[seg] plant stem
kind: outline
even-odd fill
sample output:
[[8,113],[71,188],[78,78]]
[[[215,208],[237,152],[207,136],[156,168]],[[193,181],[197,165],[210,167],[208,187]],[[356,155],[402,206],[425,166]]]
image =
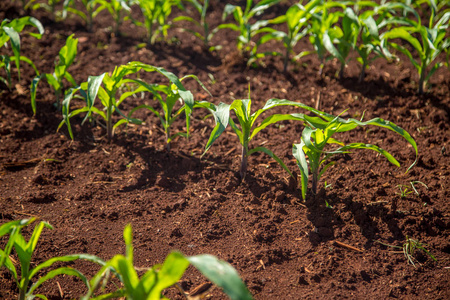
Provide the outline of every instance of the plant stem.
[[365,70],[367,65],[365,61],[362,66],[362,71],[361,69],[360,75],[358,81],[358,83],[360,83],[364,81],[365,75]]
[[[61,108],[60,96],[62,91],[60,90],[62,89],[59,89],[55,91],[56,101],[56,106],[59,111]],[[63,84],[61,83],[60,83],[61,85]]]
[[287,70],[287,68],[289,60],[289,56],[290,50],[288,46],[286,49],[286,53],[284,59],[284,64],[283,71],[286,72]]
[[93,12],[92,11],[88,11],[87,13],[86,20],[86,25],[87,31],[91,33],[92,32],[93,24],[93,15],[92,17]]
[[425,79],[426,72],[424,66],[422,66],[422,71],[420,73],[418,92],[419,95],[422,95],[424,91],[425,82],[424,78]]
[[169,153],[170,151],[170,144],[169,140],[170,136],[170,127],[167,127],[165,131],[166,131],[166,148]]
[[339,75],[339,80],[342,80],[344,76],[345,63],[341,63],[341,65],[339,73],[338,77]]
[[[19,290],[19,300],[25,300],[26,298],[26,293],[29,282],[30,281],[26,278],[23,278],[23,282],[19,285],[20,292]],[[24,276],[23,274],[22,276]]]
[[247,166],[248,158],[247,154],[248,150],[248,145],[244,144],[243,146],[242,144],[242,149],[241,164],[240,173],[241,179],[242,181],[246,178],[245,177],[247,170]]
[[317,194],[318,173],[318,169],[316,170],[311,174],[313,175],[312,182],[312,191],[315,198]]
[[113,102],[113,99],[109,98],[110,103],[109,104],[107,107],[107,127],[107,136],[109,141],[111,140],[113,135],[112,128],[112,113],[113,107],[111,103],[112,100]]
[[323,73],[324,65],[324,60],[322,57],[320,60],[319,72],[318,73],[319,77],[322,77]]

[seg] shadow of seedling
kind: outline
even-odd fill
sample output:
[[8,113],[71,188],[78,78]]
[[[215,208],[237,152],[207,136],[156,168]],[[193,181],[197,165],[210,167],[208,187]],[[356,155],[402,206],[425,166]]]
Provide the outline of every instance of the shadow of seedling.
[[187,174],[192,171],[199,172],[206,166],[198,158],[185,154],[181,152],[177,153],[175,152],[159,151],[152,147],[133,147],[128,153],[128,160],[132,162],[135,161],[137,156],[140,156],[145,163],[141,166],[140,175],[133,184],[127,186],[122,189],[125,193],[134,190],[140,190],[152,187],[156,187],[174,192],[181,192],[186,186],[180,177]]
[[335,197],[334,193],[327,195],[325,189],[320,189],[316,196],[309,192],[307,199],[304,203],[308,207],[307,215],[307,219],[313,224],[314,228],[308,235],[309,240],[313,246],[316,246],[322,242],[333,240],[335,233],[333,227],[334,226],[340,223],[339,218],[332,206],[332,204],[338,201]]

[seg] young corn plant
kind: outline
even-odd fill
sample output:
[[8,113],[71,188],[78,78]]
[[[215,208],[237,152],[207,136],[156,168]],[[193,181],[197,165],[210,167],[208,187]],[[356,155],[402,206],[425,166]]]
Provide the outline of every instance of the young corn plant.
[[[301,142],[293,145],[293,156],[297,159],[297,164],[300,170],[301,180],[301,194],[304,201],[306,198],[309,172],[312,172],[312,192],[314,196],[317,195],[317,188],[319,179],[329,167],[335,164],[335,161],[329,161],[330,158],[337,154],[348,153],[355,149],[368,149],[379,153],[388,159],[388,161],[396,166],[400,166],[399,162],[387,151],[375,145],[360,143],[353,143],[345,144],[333,137],[334,133],[344,132],[352,130],[359,126],[365,126],[370,125],[388,129],[398,134],[406,140],[414,148],[416,156],[416,160],[408,169],[408,170],[416,163],[417,159],[418,151],[416,143],[408,132],[391,122],[380,118],[375,118],[365,122],[356,120],[351,118],[346,120],[339,117],[335,117],[325,113],[321,113],[318,117],[309,117],[305,116],[304,121],[306,126],[302,133]],[[325,149],[327,145],[338,145],[337,149],[329,150]]]
[[[90,286],[87,278],[79,271],[70,267],[58,267],[47,272],[46,269],[53,266],[56,263],[73,261],[79,259],[85,259],[97,263],[102,264],[101,260],[94,256],[86,254],[79,254],[54,257],[32,268],[32,255],[36,249],[39,238],[44,228],[52,229],[51,225],[43,221],[36,225],[28,242],[25,239],[21,233],[22,228],[34,222],[35,218],[21,220],[8,222],[0,226],[0,238],[8,234],[9,238],[4,250],[0,249],[0,268],[4,267],[10,272],[16,283],[19,291],[18,299],[21,300],[38,298],[47,299],[44,295],[39,294],[35,294],[36,289],[47,281],[59,275],[75,276],[82,280],[90,292]],[[20,266],[20,276],[16,269],[15,265],[10,257],[11,250],[14,250],[18,258]],[[36,281],[32,280],[39,275],[40,277]]]
[[94,292],[109,281],[111,271],[121,281],[122,287],[113,292],[100,295],[98,299],[106,299],[124,297],[127,299],[165,299],[162,294],[165,289],[175,285],[181,278],[188,266],[191,264],[207,277],[209,280],[221,288],[232,299],[251,300],[252,296],[234,268],[226,262],[219,260],[215,257],[210,255],[200,255],[187,257],[177,252],[173,252],[168,255],[162,265],[156,265],[147,269],[143,275],[139,277],[133,262],[134,256],[134,251],[132,242],[133,238],[131,225],[127,225],[124,230],[124,239],[126,247],[126,251],[125,255],[115,255],[111,260],[107,261],[97,274],[91,279],[90,284],[92,287],[85,296],[80,299],[87,300],[94,296]]
[[[108,140],[112,139],[115,128],[126,122],[131,122],[136,124],[140,124],[141,120],[130,119],[121,112],[118,107],[125,99],[126,97],[131,96],[134,92],[125,93],[121,95],[117,100],[116,96],[117,92],[124,86],[126,82],[123,78],[127,75],[136,73],[140,70],[130,68],[126,65],[115,68],[111,75],[104,73],[98,76],[89,76],[88,81],[75,88],[68,90],[65,96],[62,109],[63,115],[63,119],[59,125],[58,130],[65,124],[68,130],[69,136],[74,139],[71,127],[70,119],[75,116],[81,113],[86,113],[83,123],[87,120],[92,118],[92,113],[98,115],[104,119],[106,123],[106,129]],[[85,100],[86,106],[70,112],[70,105],[71,101],[78,91],[81,95],[77,97]],[[94,106],[97,95],[100,99],[101,103],[104,107],[103,111]],[[124,118],[113,124],[113,115],[116,111]],[[104,87],[101,86],[103,83]]]
[[[419,76],[418,89],[418,94],[423,94],[426,85],[431,76],[435,73],[438,68],[444,65],[442,62],[435,62],[439,55],[450,47],[450,37],[448,37],[448,32],[450,16],[450,10],[437,19],[435,16],[435,11],[433,8],[431,14],[428,24],[423,25],[420,16],[415,12],[416,21],[410,18],[405,18],[401,20],[401,24],[407,24],[407,25],[396,27],[385,33],[381,37],[384,42],[388,43],[389,46],[407,56],[417,71]],[[409,48],[390,40],[400,39],[408,43],[416,53],[410,51]],[[388,58],[393,55],[386,51]],[[394,22],[398,22],[396,19]]]
[[232,23],[222,24],[217,27],[219,29],[230,29],[239,32],[239,35],[237,41],[237,48],[242,55],[250,55],[250,61],[252,61],[251,54],[256,52],[255,48],[256,44],[252,40],[253,37],[260,33],[266,32],[270,30],[267,26],[269,24],[269,20],[258,20],[253,23],[250,22],[252,18],[260,15],[268,8],[273,5],[277,4],[281,0],[263,0],[258,2],[252,8],[253,2],[252,0],[247,0],[244,11],[240,6],[229,4],[226,5],[224,10],[222,19],[225,20],[227,16],[232,14],[237,24]]
[[40,39],[44,31],[42,24],[36,19],[32,17],[22,17],[22,18],[10,20],[5,18],[0,25],[0,51],[10,45],[13,52],[13,56],[4,55],[0,55],[0,68],[4,69],[6,73],[6,78],[0,77],[1,81],[10,88],[12,84],[11,79],[11,61],[14,61],[17,71],[19,81],[21,77],[20,69],[20,62],[22,61],[28,63],[35,71],[37,75],[39,73],[34,63],[28,58],[20,54],[21,48],[20,34],[26,26],[32,26],[38,29],[39,34],[30,32],[29,34],[34,37]]
[[96,17],[105,7],[98,4],[97,0],[82,0],[80,1],[84,8],[84,11],[77,9],[75,5],[75,0],[64,0],[64,11],[71,13],[81,18],[85,22],[87,31],[92,33],[93,21]]
[[34,115],[36,112],[36,94],[38,85],[41,79],[45,79],[50,86],[54,89],[55,93],[56,101],[56,105],[58,109],[61,107],[61,98],[64,94],[64,86],[63,79],[65,79],[73,86],[77,86],[77,84],[72,76],[68,71],[68,69],[73,63],[76,56],[77,52],[78,39],[72,34],[67,38],[65,46],[63,46],[59,52],[59,56],[55,62],[55,69],[52,74],[46,73],[37,76],[33,79],[30,90],[31,94],[31,103]]
[[130,13],[131,10],[129,6],[129,1],[125,0],[94,0],[100,5],[97,9],[97,10],[101,10],[106,9],[112,17],[114,21],[114,25],[113,32],[116,36],[120,36],[120,27],[124,19],[124,15]]
[[[182,6],[180,0],[136,0],[136,4],[137,3],[144,17],[145,22],[145,27],[147,31],[147,39],[148,43],[153,45],[157,41],[158,36],[162,34],[164,39],[166,39],[168,35],[167,30],[172,26],[168,21],[168,17],[170,16],[173,6],[176,5],[181,8]],[[143,25],[139,22],[135,21],[136,24],[140,26]]]
[[[90,119],[93,113],[103,118],[106,123],[106,129],[108,140],[112,139],[115,130],[118,126],[130,122],[136,124],[142,124],[141,120],[132,118],[125,115],[119,108],[120,104],[128,97],[141,92],[149,91],[158,99],[159,92],[167,92],[168,96],[169,102],[161,101],[166,118],[159,118],[169,129],[174,117],[166,112],[171,112],[174,104],[171,100],[183,100],[185,104],[184,109],[177,111],[180,114],[185,111],[187,127],[189,131],[190,114],[194,106],[194,101],[192,93],[186,89],[176,75],[162,68],[149,65],[138,62],[132,62],[115,68],[111,75],[105,73],[98,76],[90,76],[87,82],[82,83],[79,87],[70,90],[66,95],[63,105],[63,119],[59,125],[58,130],[65,124],[67,126],[70,137],[73,139],[73,135],[70,123],[71,118],[82,113],[86,113],[84,120]],[[170,89],[159,86],[163,90],[158,90],[157,85],[151,85],[137,79],[130,79],[125,77],[142,71],[149,72],[157,72],[169,79],[171,83]],[[70,103],[74,96],[78,91],[87,104],[83,107],[70,112]],[[140,86],[135,90],[124,93],[117,97],[117,93],[125,85],[130,83],[136,83]],[[103,111],[94,106],[97,96],[104,108]],[[149,106],[139,106],[131,111],[130,115],[139,108],[147,108],[160,116],[156,111]],[[122,118],[113,125],[113,115],[116,111]],[[168,128],[169,142],[174,136],[170,135],[170,131]],[[187,77],[197,78],[191,75]]]
[[351,50],[356,48],[358,37],[361,29],[361,25],[359,20],[352,8],[346,7],[342,15],[341,28],[337,26],[328,31],[324,36],[324,44],[327,50],[331,55],[339,60],[341,64],[338,77],[339,79],[343,79],[345,67],[348,62],[348,57]]
[[[278,162],[283,169],[290,175],[294,176],[280,158],[276,156],[273,152],[265,147],[260,146],[250,149],[249,144],[256,134],[268,126],[277,122],[287,120],[304,120],[304,114],[274,114],[267,117],[257,126],[256,121],[261,114],[273,108],[281,106],[295,106],[313,112],[319,112],[312,108],[300,103],[282,99],[269,99],[264,106],[264,107],[251,114],[251,102],[250,95],[248,99],[235,99],[231,105],[222,103],[217,106],[211,103],[201,102],[197,103],[197,107],[203,107],[208,109],[214,117],[216,124],[205,147],[204,155],[209,149],[213,143],[224,131],[229,124],[237,136],[242,147],[241,154],[241,160],[240,175],[242,180],[244,180],[247,172],[247,167],[248,157],[252,154],[258,152],[262,152],[268,155]],[[234,111],[236,117],[238,122],[236,124],[230,116],[230,111]]]
[[[271,24],[287,23],[287,33],[283,31],[279,31],[274,29],[267,29],[271,31],[262,37],[257,43],[258,48],[262,44],[263,44],[272,40],[281,40],[285,48],[284,61],[283,69],[285,73],[287,71],[288,63],[291,61],[295,61],[311,52],[306,51],[302,52],[291,59],[290,57],[294,52],[294,48],[301,38],[303,38],[308,32],[309,28],[309,24],[308,22],[311,17],[311,12],[320,4],[321,0],[315,0],[309,2],[304,6],[299,3],[295,4],[289,8],[285,14],[270,21]],[[275,53],[278,55],[283,55],[280,53]]]
[[360,84],[364,79],[366,70],[371,62],[377,58],[381,57],[385,57],[382,50],[381,45],[381,41],[379,31],[380,28],[376,21],[371,14],[372,11],[367,11],[358,17],[360,21],[361,27],[361,42],[356,48],[357,53],[358,51],[359,56],[356,60],[362,65],[361,70],[358,81]]
[[206,20],[207,12],[209,6],[210,0],[204,0],[202,4],[200,1],[194,0],[188,0],[187,2],[191,3],[200,15],[200,21],[195,20],[194,18],[187,16],[181,16],[174,18],[173,22],[186,21],[195,25],[196,27],[201,28],[203,32],[193,30],[186,28],[182,28],[182,30],[188,32],[192,34],[203,42],[203,46],[210,51],[213,51],[218,48],[210,45],[212,39],[214,35],[217,31],[217,28],[211,31],[209,25]]
[[314,48],[315,52],[318,56],[320,63],[319,72],[319,76],[322,76],[325,62],[332,57],[327,56],[327,48],[330,48],[330,40],[331,42],[330,33],[336,32],[338,27],[337,24],[341,16],[342,12],[334,12],[330,11],[335,7],[343,8],[343,4],[332,1],[327,1],[317,8],[312,15],[310,22],[309,39]]
[[384,54],[388,52],[386,43],[382,42],[380,32],[387,32],[394,22],[400,22],[400,18],[396,17],[398,10],[405,11],[414,11],[403,3],[393,2],[389,2],[379,5],[373,2],[367,2],[361,1],[356,4],[354,9],[356,14],[361,9],[365,10],[357,16],[360,24],[360,40],[355,49],[358,52],[359,56],[357,60],[362,66],[358,82],[361,83],[364,79],[366,70],[375,59],[379,58],[390,59]]
[[[192,109],[195,106],[192,94],[185,89],[181,82],[187,78],[191,78],[197,81],[203,89],[209,92],[199,79],[194,75],[187,75],[179,79],[173,74],[161,69],[161,72],[165,72],[167,77],[172,80],[170,85],[156,84],[150,84],[138,79],[130,79],[130,81],[139,85],[138,91],[150,92],[159,103],[162,109],[162,113],[158,112],[153,106],[144,104],[132,109],[129,115],[130,117],[136,111],[140,109],[147,109],[156,115],[159,119],[164,130],[166,139],[166,147],[167,151],[170,151],[170,144],[175,138],[181,136],[187,138],[189,137],[190,123],[190,117]],[[171,126],[176,119],[184,114],[186,118],[186,132],[178,132],[172,135]],[[182,105],[178,108],[174,108],[178,101]]]

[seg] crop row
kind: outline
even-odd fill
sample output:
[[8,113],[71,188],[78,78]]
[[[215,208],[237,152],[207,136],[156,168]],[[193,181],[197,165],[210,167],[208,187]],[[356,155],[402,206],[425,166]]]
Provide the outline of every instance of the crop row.
[[[191,91],[187,90],[183,84],[183,80],[194,79],[205,90],[209,92],[196,75],[187,75],[181,78],[162,68],[136,61],[115,67],[112,73],[106,72],[100,75],[89,76],[86,82],[77,84],[68,71],[77,54],[78,39],[71,34],[59,53],[54,72],[36,75],[31,84],[31,105],[36,113],[36,93],[39,82],[44,79],[55,91],[56,105],[62,112],[62,120],[59,125],[58,130],[63,126],[67,127],[69,135],[73,139],[71,121],[74,116],[83,116],[83,122],[105,124],[108,140],[112,138],[117,127],[127,123],[142,124],[142,120],[133,116],[137,110],[147,110],[158,118],[165,133],[166,145],[169,152],[171,141],[179,136],[189,138],[191,116],[196,109],[206,109],[214,117],[215,125],[205,147],[205,154],[229,125],[237,137],[242,148],[240,173],[242,181],[246,177],[248,156],[256,152],[263,152],[278,162],[296,182],[297,179],[280,158],[268,148],[261,146],[250,148],[250,142],[261,130],[275,123],[288,120],[301,122],[304,126],[300,143],[293,145],[292,153],[300,170],[300,186],[302,193],[302,199],[306,199],[309,173],[312,173],[312,194],[316,196],[317,182],[329,166],[335,163],[331,158],[337,154],[348,153],[355,149],[366,149],[375,151],[384,156],[394,165],[399,166],[399,162],[388,152],[378,146],[359,142],[346,144],[334,138],[334,134],[349,131],[361,126],[376,126],[388,129],[398,134],[413,146],[417,158],[417,146],[410,134],[392,122],[378,118],[365,121],[351,118],[347,119],[325,113],[301,103],[284,99],[269,99],[264,106],[252,113],[250,93],[247,99],[236,99],[231,104],[221,103],[217,105],[208,101],[197,101]],[[19,61],[25,61],[35,66],[30,60],[19,54],[20,48],[19,32],[27,25],[35,26],[42,33],[43,29],[39,21],[31,17],[22,18],[3,22],[1,36],[6,42],[10,41],[15,54],[12,58],[15,62],[19,72]],[[146,93],[160,105],[150,105],[146,103],[139,103],[139,97],[135,98],[134,105],[130,111],[126,113],[119,108],[127,98],[140,94],[141,101]],[[249,0],[244,14],[249,17],[263,11],[277,2],[265,0],[252,7]],[[140,73],[156,73],[163,76],[168,83],[148,82],[142,79]],[[172,132],[171,127],[175,120],[181,116],[186,120],[186,132]],[[285,114],[270,113],[273,109],[282,106],[288,106],[292,112]],[[225,13],[241,14],[241,8],[236,6],[225,6]],[[302,5],[294,5],[288,11],[283,20],[291,22],[290,10],[299,9]],[[81,99],[82,105],[74,109],[71,104],[74,98]],[[304,9],[309,12],[320,3],[312,1]],[[71,87],[63,91],[65,78]],[[5,66],[10,67],[9,60],[4,60]],[[329,5],[336,2],[325,2],[320,5]],[[264,114],[265,118],[261,121],[256,121]],[[207,8],[208,2],[204,2],[203,8]],[[275,34],[270,30],[264,30],[270,34]]]
[[[129,20],[138,26],[144,27],[147,33],[145,41],[151,45],[160,40],[168,41],[168,30],[175,28],[191,33],[201,41],[207,50],[214,51],[222,46],[212,44],[214,35],[221,30],[232,30],[238,33],[236,47],[249,64],[255,65],[263,58],[270,56],[278,56],[283,57],[285,72],[290,62],[295,62],[307,55],[315,53],[321,63],[319,76],[326,61],[333,59],[339,60],[341,66],[338,72],[340,78],[344,77],[344,71],[353,51],[357,54],[357,60],[361,65],[359,81],[363,80],[367,69],[372,61],[378,58],[383,58],[389,60],[400,59],[393,51],[405,54],[418,73],[418,94],[423,93],[426,83],[438,68],[446,64],[449,68],[450,48],[450,39],[447,34],[450,20],[450,8],[447,1],[424,0],[420,1],[382,1],[378,3],[371,1],[332,1],[316,0],[296,3],[288,8],[285,14],[271,19],[265,19],[263,13],[273,6],[280,5],[280,0],[265,0],[255,3],[251,0],[247,0],[245,7],[229,4],[225,5],[221,24],[212,29],[208,21],[208,9],[211,1],[179,0],[164,1],[160,0],[50,0],[42,2],[22,0],[24,8],[45,9],[52,13],[55,20],[61,20],[72,14],[83,19],[88,30],[92,31],[93,21],[100,12],[106,11],[113,17],[113,33],[120,36],[120,26],[124,21]],[[2,45],[10,38],[14,52],[14,59],[19,69],[20,45],[11,37],[24,28],[5,19],[0,30]],[[272,41],[281,43],[285,51],[260,51],[260,46]],[[295,52],[296,46],[302,38],[308,38],[314,50]],[[7,57],[2,57],[3,66],[8,74],[8,82],[10,87],[9,62]],[[141,13],[141,18],[132,18],[131,11],[135,5]],[[180,16],[170,19],[174,6],[180,10]],[[233,22],[226,23],[232,15]],[[33,24],[41,29],[34,19]],[[184,16],[184,11],[191,12]],[[442,52],[444,57],[438,59]],[[59,12],[56,7],[62,7]]]

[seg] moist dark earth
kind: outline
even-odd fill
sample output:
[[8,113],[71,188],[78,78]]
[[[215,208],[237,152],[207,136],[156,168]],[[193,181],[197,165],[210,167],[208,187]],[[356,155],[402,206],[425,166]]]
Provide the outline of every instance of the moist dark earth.
[[[23,11],[18,2],[1,1],[0,18],[13,18],[31,14],[43,22],[45,33],[40,41],[22,34],[22,54],[33,60],[41,73],[53,73],[55,59],[68,36],[73,33],[79,40],[77,58],[69,70],[78,83],[86,81],[89,75],[100,75],[130,61],[138,61],[162,67],[180,76],[196,74],[211,93],[212,98],[192,80],[185,83],[197,99],[217,103],[247,98],[250,84],[253,111],[260,108],[271,98],[294,100],[336,115],[346,110],[344,117],[385,118],[407,130],[417,142],[419,152],[417,164],[407,173],[407,169],[416,159],[413,148],[403,139],[389,131],[374,127],[361,128],[335,136],[343,142],[362,142],[376,144],[388,150],[401,164],[400,169],[372,151],[362,150],[335,156],[336,164],[322,176],[317,197],[309,193],[305,203],[296,184],[278,164],[265,154],[251,155],[246,180],[240,181],[239,170],[241,149],[236,135],[228,128],[205,155],[201,156],[215,122],[206,110],[193,110],[190,139],[178,138],[173,142],[170,153],[166,150],[163,130],[157,117],[144,111],[138,113],[144,124],[119,127],[109,142],[100,123],[82,122],[83,116],[73,117],[74,140],[70,140],[66,127],[56,131],[63,115],[55,107],[54,91],[44,82],[40,83],[37,95],[37,112],[34,116],[30,104],[30,84],[35,73],[24,63],[20,81],[13,67],[13,88],[0,90],[0,223],[32,217],[49,222],[55,229],[44,229],[32,260],[32,266],[55,256],[77,253],[88,253],[107,259],[125,251],[122,235],[125,224],[133,226],[136,267],[145,268],[162,262],[171,251],[177,250],[186,255],[212,254],[234,266],[256,299],[450,299],[449,131],[450,72],[443,67],[433,76],[424,95],[416,95],[418,76],[409,61],[389,62],[379,59],[371,66],[363,83],[358,83],[359,65],[352,59],[342,80],[336,79],[337,61],[327,61],[322,78],[318,75],[319,63],[314,55],[307,56],[284,72],[282,59],[274,57],[264,59],[256,66],[248,66],[236,49],[236,34],[223,29],[212,40],[223,48],[215,53],[205,50],[200,41],[178,29],[170,29],[168,41],[140,47],[146,32],[127,21],[122,24],[120,37],[111,34],[112,19],[105,11],[95,19],[93,33],[88,32],[80,19],[70,16],[64,22],[56,22],[44,11]],[[252,140],[251,146],[264,145],[280,157],[295,174],[300,174],[292,153],[292,144],[300,142],[303,124],[292,121],[284,121],[266,128]],[[70,277],[58,277],[43,285],[39,292],[53,299],[78,298],[86,292],[82,284]],[[421,241],[437,261],[418,250],[414,255],[415,267],[409,264],[401,250],[378,243],[401,247],[408,238]],[[14,299],[18,293],[12,278],[5,269],[0,272],[0,299]],[[207,280],[190,267],[183,277],[181,285],[187,292]],[[143,99],[130,97],[120,106],[125,113],[144,102],[160,107],[147,93]],[[208,19],[212,27],[219,25],[224,3],[213,2]],[[70,264],[88,276],[94,275],[100,267],[82,261]],[[161,75],[141,73],[146,82],[167,83]],[[206,293],[209,299],[227,299],[226,295],[217,287]],[[263,17],[273,17],[289,8],[286,3],[268,11]],[[184,299],[177,289],[169,288],[164,294],[171,299]],[[400,188],[412,191],[410,183],[416,181],[426,184],[415,184],[417,191],[401,197]],[[305,38],[296,47],[297,52],[313,48]],[[173,131],[185,130],[185,120],[181,118],[173,124]],[[287,113],[304,111],[283,107],[275,112]],[[283,50],[281,44],[271,43],[266,48]],[[30,237],[31,227],[24,229],[24,235]],[[81,101],[73,101],[73,107],[82,105]]]

